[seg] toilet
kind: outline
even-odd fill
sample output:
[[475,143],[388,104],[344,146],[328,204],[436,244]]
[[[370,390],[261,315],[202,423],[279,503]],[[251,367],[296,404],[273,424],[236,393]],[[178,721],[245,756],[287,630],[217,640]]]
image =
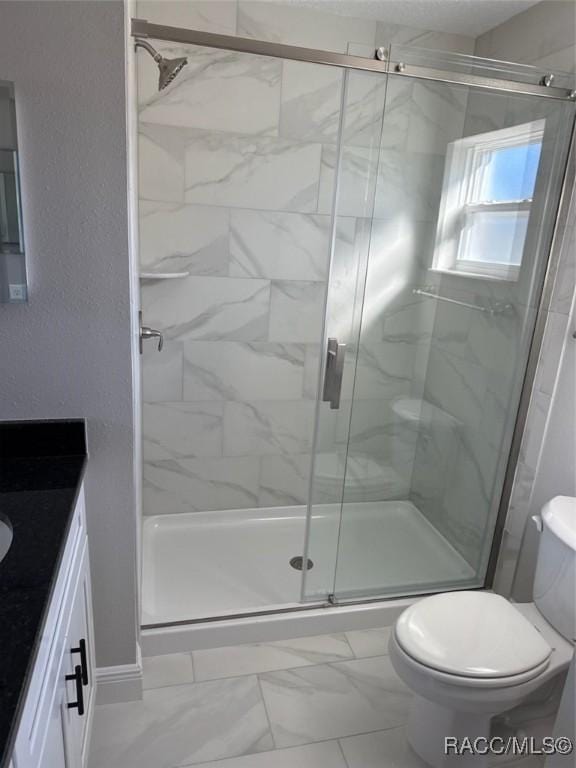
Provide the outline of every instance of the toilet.
[[398,619],[390,638],[390,657],[397,674],[415,694],[408,725],[407,738],[412,748],[426,763],[437,768],[455,763],[462,767],[488,765],[488,756],[479,754],[446,755],[444,739],[449,736],[473,741],[479,737],[489,738],[491,718],[522,703],[531,693],[568,667],[573,656],[576,629],[576,498],[559,496],[547,503],[537,521],[541,531],[532,603],[516,604],[499,595],[484,591],[465,591],[440,594],[425,598],[406,609]]

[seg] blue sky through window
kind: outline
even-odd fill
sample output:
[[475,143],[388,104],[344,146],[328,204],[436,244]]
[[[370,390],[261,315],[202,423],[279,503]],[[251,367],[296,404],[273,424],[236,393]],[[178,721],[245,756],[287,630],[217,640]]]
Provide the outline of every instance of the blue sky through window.
[[497,201],[529,199],[533,196],[541,149],[541,142],[534,142],[529,144],[507,147],[493,151],[484,173],[480,199],[484,201]]

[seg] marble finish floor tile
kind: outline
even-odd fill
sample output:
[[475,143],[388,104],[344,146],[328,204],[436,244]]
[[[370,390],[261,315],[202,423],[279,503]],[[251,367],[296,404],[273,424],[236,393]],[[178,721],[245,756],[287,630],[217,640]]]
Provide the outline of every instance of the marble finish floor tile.
[[191,653],[183,653],[181,654],[169,654],[143,658],[143,685],[144,689],[151,689],[184,684],[193,682],[194,678]]
[[404,724],[407,720],[411,696],[409,691],[396,675],[388,658],[382,657],[327,664],[288,671],[266,673],[259,676],[276,746],[284,747],[342,737],[390,728]]
[[347,768],[340,747],[336,741],[329,741],[320,743],[277,750],[228,759],[222,761],[206,763],[197,766],[197,768]]
[[89,768],[173,768],[273,749],[273,743],[257,679],[254,675],[237,679],[168,687],[145,691],[142,701],[96,707]]
[[375,629],[357,630],[346,632],[346,637],[356,657],[361,658],[388,655],[388,644],[391,632],[393,628],[391,626]]
[[394,728],[394,729],[350,737],[341,740],[340,744],[349,768],[428,768],[427,764],[416,755],[407,742],[404,728]]
[[241,645],[237,646],[195,651],[193,657],[197,680],[206,680],[308,666],[354,658],[352,651],[344,634],[334,634],[263,643]]

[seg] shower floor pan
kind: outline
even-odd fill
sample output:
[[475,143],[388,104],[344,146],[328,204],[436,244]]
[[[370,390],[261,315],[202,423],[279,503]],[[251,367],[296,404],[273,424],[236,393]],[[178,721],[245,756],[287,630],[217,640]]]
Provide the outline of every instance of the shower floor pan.
[[[170,623],[301,606],[301,572],[291,567],[290,560],[303,552],[306,517],[305,506],[200,512],[145,517],[143,529],[142,625]],[[435,584],[471,584],[475,575],[471,567],[410,501],[382,501],[345,504],[336,585],[337,593],[378,591],[393,594],[432,591]],[[315,565],[308,573],[307,594],[326,595],[332,588],[338,540],[340,505],[320,505],[315,508],[309,556]]]

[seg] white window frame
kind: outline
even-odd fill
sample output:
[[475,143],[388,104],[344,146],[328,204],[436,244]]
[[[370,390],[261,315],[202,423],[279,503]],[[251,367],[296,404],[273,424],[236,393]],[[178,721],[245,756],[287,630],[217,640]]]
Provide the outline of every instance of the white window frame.
[[432,271],[459,275],[467,277],[509,281],[517,281],[521,266],[502,263],[459,259],[459,255],[467,245],[470,230],[466,225],[467,218],[478,211],[530,211],[532,199],[520,200],[475,202],[482,179],[481,169],[489,152],[509,147],[542,142],[544,133],[545,120],[538,120],[520,125],[459,139],[449,144],[447,152]]

